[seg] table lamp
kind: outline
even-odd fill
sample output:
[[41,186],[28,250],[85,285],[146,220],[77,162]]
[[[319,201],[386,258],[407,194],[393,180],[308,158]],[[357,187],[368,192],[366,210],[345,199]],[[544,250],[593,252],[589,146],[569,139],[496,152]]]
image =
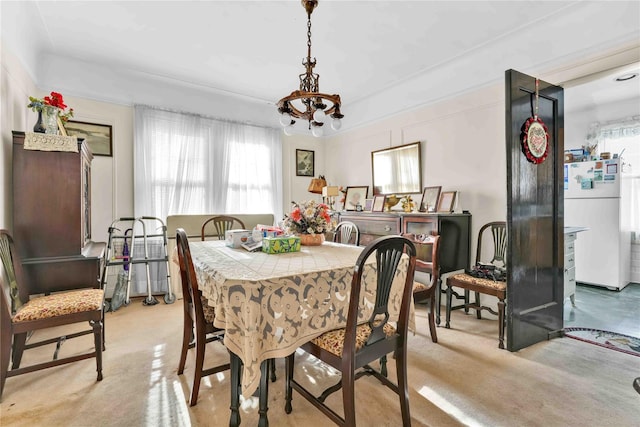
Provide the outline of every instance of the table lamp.
[[322,194],[324,202],[328,205],[331,210],[333,210],[333,206],[335,198],[335,197],[339,195],[339,190],[338,186],[324,186],[322,189]]

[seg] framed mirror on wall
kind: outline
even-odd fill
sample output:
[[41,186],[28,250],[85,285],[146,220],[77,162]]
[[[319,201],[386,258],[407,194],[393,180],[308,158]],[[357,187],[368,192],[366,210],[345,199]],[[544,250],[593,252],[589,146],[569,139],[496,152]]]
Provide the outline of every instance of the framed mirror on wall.
[[408,144],[375,151],[371,152],[372,160],[372,173],[373,195],[410,194],[418,194],[422,192],[421,149],[421,142],[416,142]]

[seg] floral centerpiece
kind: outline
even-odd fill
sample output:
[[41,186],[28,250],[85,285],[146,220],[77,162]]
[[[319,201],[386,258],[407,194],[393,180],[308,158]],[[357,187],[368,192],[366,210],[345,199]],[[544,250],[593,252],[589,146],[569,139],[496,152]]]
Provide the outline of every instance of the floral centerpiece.
[[[283,225],[287,233],[300,235],[303,245],[316,244],[321,244],[324,239],[324,233],[333,230],[333,224],[331,219],[329,206],[323,203],[319,203],[313,200],[300,204],[293,201],[293,207],[291,212],[285,216]],[[312,239],[305,236],[314,236]]]
[[[33,111],[38,113],[38,121],[34,127],[34,132],[42,132],[53,133],[57,132],[57,119],[59,118],[62,123],[66,123],[73,116],[74,112],[73,108],[71,108],[65,112],[67,106],[64,102],[63,96],[60,93],[52,91],[49,96],[42,98],[29,97],[29,104],[26,106]],[[42,123],[43,113],[45,117],[45,124]]]

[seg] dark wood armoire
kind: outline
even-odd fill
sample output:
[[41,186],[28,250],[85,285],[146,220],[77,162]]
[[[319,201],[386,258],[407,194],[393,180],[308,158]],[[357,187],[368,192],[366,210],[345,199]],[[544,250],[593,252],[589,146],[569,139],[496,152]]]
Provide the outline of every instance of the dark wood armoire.
[[24,275],[32,294],[99,286],[99,279],[106,244],[93,242],[91,238],[91,163],[93,156],[84,139],[78,139],[78,152],[29,150],[24,147],[25,133],[13,131],[13,236],[23,263]]

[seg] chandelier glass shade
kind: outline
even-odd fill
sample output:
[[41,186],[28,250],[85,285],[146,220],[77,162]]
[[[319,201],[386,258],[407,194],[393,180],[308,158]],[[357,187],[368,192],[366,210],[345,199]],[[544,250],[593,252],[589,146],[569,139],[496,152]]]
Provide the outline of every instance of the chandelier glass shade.
[[289,95],[279,100],[277,104],[278,111],[281,115],[280,122],[286,135],[291,135],[296,119],[307,121],[314,136],[318,137],[323,135],[323,127],[329,116],[332,120],[331,128],[338,131],[341,127],[341,120],[344,116],[340,112],[341,101],[339,94],[324,94],[319,91],[319,75],[313,71],[316,64],[316,59],[311,57],[311,14],[319,2],[316,0],[300,0],[307,13],[308,18],[307,23],[307,57],[303,59],[302,63],[305,68],[305,72],[299,75],[300,87]]

